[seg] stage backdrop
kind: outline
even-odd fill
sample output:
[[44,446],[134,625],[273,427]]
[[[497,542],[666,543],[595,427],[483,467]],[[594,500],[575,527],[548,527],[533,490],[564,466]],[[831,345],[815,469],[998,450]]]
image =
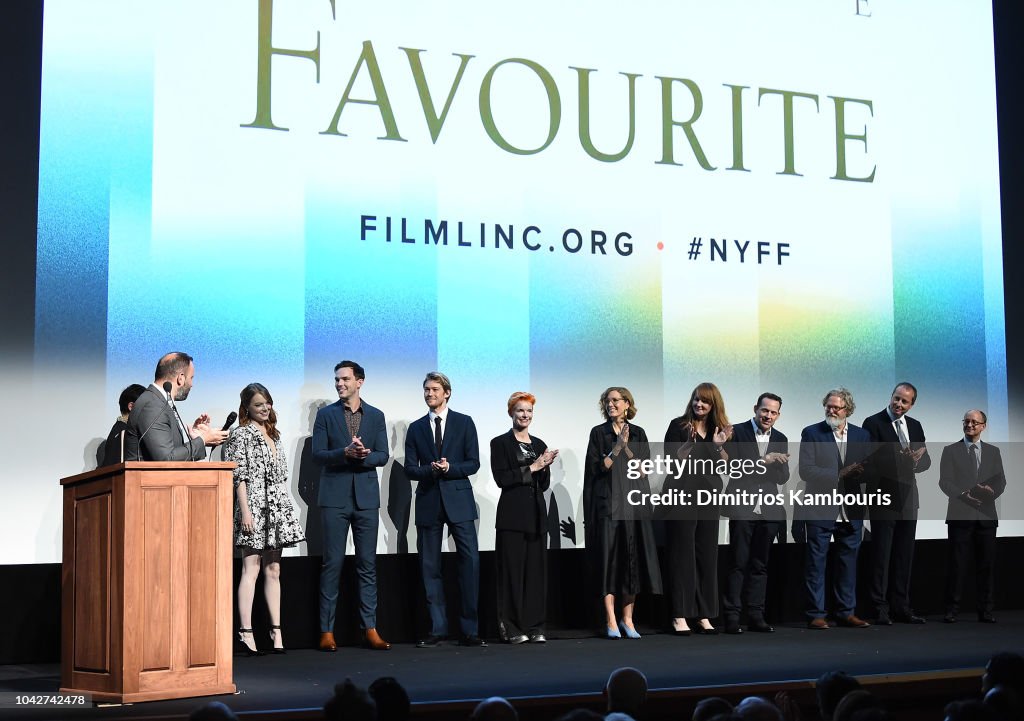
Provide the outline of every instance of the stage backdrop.
[[[509,428],[504,401],[516,389],[537,394],[534,432],[561,452],[551,494],[558,518],[581,520],[582,464],[589,428],[600,421],[597,397],[610,384],[630,387],[640,409],[636,421],[658,440],[697,382],[717,382],[732,420],[745,421],[759,392],[773,390],[785,399],[778,427],[796,439],[802,427],[820,419],[823,391],[842,383],[855,393],[855,423],[884,407],[896,380],[912,380],[921,392],[914,410],[932,441],[955,441],[969,406],[989,411],[988,440],[1009,441],[991,8],[980,2],[813,0],[772,2],[521,3],[499,9],[468,2],[362,4],[325,0],[135,2],[48,0],[45,7],[41,113],[35,364],[4,369],[12,412],[3,421],[8,453],[4,486],[18,501],[0,510],[5,564],[59,561],[59,478],[91,468],[124,385],[149,382],[158,356],[179,348],[196,356],[196,386],[182,411],[226,416],[243,385],[259,380],[272,390],[293,472],[290,486],[305,520],[315,527],[315,472],[301,462],[316,407],[333,399],[333,365],[354,358],[368,370],[362,396],[386,412],[393,460],[402,462],[405,428],[425,411],[419,387],[426,371],[439,369],[453,378],[452,408],[474,415],[480,434],[483,467],[475,479],[483,548],[491,548],[498,491],[488,470],[487,440]],[[415,530],[401,513],[411,487],[390,463],[384,471],[381,552],[415,548]],[[945,535],[935,519],[920,535]],[[937,469],[920,480],[934,488]]]

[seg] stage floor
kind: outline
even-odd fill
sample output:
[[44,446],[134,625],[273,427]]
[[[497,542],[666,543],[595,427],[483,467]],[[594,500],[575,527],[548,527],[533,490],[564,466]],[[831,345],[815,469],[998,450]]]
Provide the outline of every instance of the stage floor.
[[999,613],[997,624],[979,624],[967,613],[958,624],[945,624],[933,616],[926,625],[812,631],[795,624],[777,626],[777,633],[679,637],[663,633],[646,633],[640,641],[552,636],[548,644],[512,646],[495,643],[484,649],[465,649],[453,644],[427,650],[399,644],[386,653],[346,647],[331,655],[312,650],[294,650],[283,656],[235,657],[234,673],[237,695],[143,703],[128,706],[49,711],[41,709],[26,715],[10,705],[10,692],[36,693],[55,692],[59,686],[58,665],[0,666],[0,692],[4,692],[0,717],[107,719],[147,718],[185,714],[210,699],[221,700],[237,712],[319,708],[331,694],[333,684],[348,677],[364,687],[380,676],[394,676],[406,687],[414,703],[471,700],[497,694],[508,698],[599,693],[610,671],[624,665],[636,666],[648,676],[650,689],[680,689],[747,684],[767,684],[814,679],[826,670],[842,670],[854,675],[923,674],[981,668],[993,653],[1002,650],[1024,651],[1024,611]]

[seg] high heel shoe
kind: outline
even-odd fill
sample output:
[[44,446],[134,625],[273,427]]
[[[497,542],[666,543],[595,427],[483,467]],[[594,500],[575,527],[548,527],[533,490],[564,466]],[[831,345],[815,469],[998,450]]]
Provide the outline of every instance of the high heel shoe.
[[[238,631],[238,639],[241,649],[246,656],[252,657],[266,655],[256,647],[252,629],[250,628],[240,628]],[[248,634],[250,638],[249,642],[246,641],[245,634]]]
[[628,626],[622,621],[619,621],[618,626],[620,631],[622,635],[629,639],[640,639],[641,636],[635,629]]
[[701,621],[709,623],[707,627],[704,626],[699,622],[693,630],[696,634],[707,635],[719,635],[719,630],[711,625],[707,619],[701,619]]
[[605,638],[612,640],[616,640],[621,638],[621,634],[617,628],[611,626],[607,626],[606,631]]
[[[685,619],[673,619],[672,630],[672,634],[678,636],[689,636],[693,633],[691,629],[686,625]],[[678,620],[684,627],[682,628],[676,628]]]
[[[271,625],[270,636],[272,643],[275,643],[281,637],[280,631],[281,627],[278,625]],[[287,652],[283,645],[279,647],[274,644],[272,651],[274,654],[283,655],[287,653]]]

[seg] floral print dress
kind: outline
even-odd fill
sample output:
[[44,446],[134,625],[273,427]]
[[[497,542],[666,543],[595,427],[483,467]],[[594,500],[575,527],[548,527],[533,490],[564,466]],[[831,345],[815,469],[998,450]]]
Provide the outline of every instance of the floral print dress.
[[241,527],[241,512],[236,494],[234,517],[234,540],[236,546],[259,550],[278,549],[294,545],[305,540],[304,534],[286,484],[288,476],[286,457],[280,443],[276,443],[276,455],[271,449],[258,425],[249,424],[233,429],[224,449],[224,460],[236,463],[237,467],[234,471],[234,485],[245,482],[249,508],[253,518],[253,532],[244,532]]

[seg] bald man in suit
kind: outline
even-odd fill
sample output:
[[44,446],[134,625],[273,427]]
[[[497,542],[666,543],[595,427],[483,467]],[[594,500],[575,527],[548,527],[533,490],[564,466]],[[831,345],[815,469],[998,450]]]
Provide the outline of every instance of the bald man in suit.
[[948,498],[946,522],[947,526],[949,554],[946,594],[946,623],[956,623],[967,564],[967,557],[973,545],[976,562],[976,598],[978,621],[993,624],[994,564],[998,519],[995,501],[1005,490],[1006,480],[999,448],[979,440],[987,425],[987,417],[983,411],[975,409],[965,413],[963,420],[964,440],[944,447],[940,463],[940,488]]

